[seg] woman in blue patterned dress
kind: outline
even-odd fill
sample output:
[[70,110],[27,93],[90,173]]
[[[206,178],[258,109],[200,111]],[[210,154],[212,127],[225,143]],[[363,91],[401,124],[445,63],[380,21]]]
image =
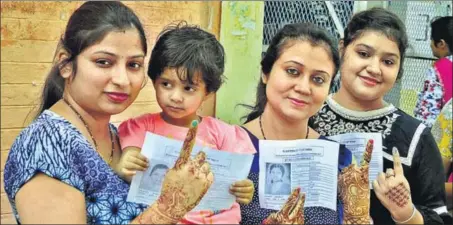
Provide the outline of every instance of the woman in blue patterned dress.
[[[75,11],[69,20],[56,55],[56,62],[46,81],[42,95],[42,106],[35,120],[19,134],[11,148],[5,167],[5,189],[18,223],[124,224],[129,222],[153,224],[175,223],[194,207],[212,182],[208,175],[212,176],[202,157],[192,160],[182,157],[184,163],[175,168],[170,169],[165,178],[160,198],[146,210],[147,206],[126,202],[129,185],[113,172],[112,168],[118,163],[121,153],[116,128],[109,123],[111,115],[117,114],[125,110],[136,98],[145,80],[145,75],[143,67],[147,46],[144,30],[137,16],[127,7],[119,2],[86,2]],[[189,173],[189,168],[201,178]]]

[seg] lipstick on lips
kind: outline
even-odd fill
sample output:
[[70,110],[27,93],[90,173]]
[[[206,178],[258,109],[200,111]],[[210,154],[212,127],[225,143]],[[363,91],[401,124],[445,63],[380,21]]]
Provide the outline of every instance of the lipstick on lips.
[[114,102],[121,103],[127,100],[129,96],[128,94],[119,92],[108,92],[106,93],[110,100]]
[[378,81],[375,79],[369,77],[359,76],[359,77],[365,84],[369,86],[373,86],[377,85]]
[[309,104],[305,101],[298,99],[293,98],[289,98],[289,99],[291,102],[292,103],[297,106],[300,107],[302,107],[307,105]]

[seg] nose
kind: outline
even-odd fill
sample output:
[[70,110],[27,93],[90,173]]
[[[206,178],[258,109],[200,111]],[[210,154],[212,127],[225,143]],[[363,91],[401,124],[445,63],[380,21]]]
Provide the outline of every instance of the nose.
[[122,87],[130,85],[130,81],[128,75],[127,68],[122,66],[118,66],[113,72],[112,79],[112,83],[113,83],[118,86]]
[[175,89],[177,90],[172,91],[170,95],[170,99],[172,102],[179,103],[183,101],[183,93],[179,90]]
[[379,76],[381,75],[381,71],[379,66],[380,62],[380,59],[376,57],[377,58],[372,59],[370,63],[368,65],[366,69],[368,73],[372,75],[373,76]]
[[311,94],[310,81],[309,82],[310,76],[308,75],[305,75],[301,76],[301,79],[295,79],[295,83],[296,82],[294,86],[294,90],[299,93],[305,95],[309,95]]

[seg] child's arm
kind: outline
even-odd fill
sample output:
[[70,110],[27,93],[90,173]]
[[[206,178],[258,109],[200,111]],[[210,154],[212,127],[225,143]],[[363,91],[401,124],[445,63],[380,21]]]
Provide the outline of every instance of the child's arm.
[[136,147],[126,147],[123,151],[120,161],[114,169],[115,171],[121,178],[130,183],[132,179],[133,175],[135,175],[137,170],[138,171],[144,171],[148,168],[149,164],[149,162],[147,158],[140,153],[141,149]]

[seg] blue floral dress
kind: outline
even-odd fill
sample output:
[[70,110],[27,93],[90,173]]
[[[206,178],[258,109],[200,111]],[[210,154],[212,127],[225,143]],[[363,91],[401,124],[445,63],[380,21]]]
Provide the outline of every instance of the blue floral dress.
[[[86,203],[87,224],[126,224],[145,210],[147,206],[125,201],[129,190],[129,184],[122,180],[100,156],[83,135],[68,121],[51,111],[44,111],[35,121],[21,132],[12,146],[5,167],[4,176],[5,188],[15,216],[18,223],[20,223],[15,204],[15,197],[19,189],[37,173],[43,173],[53,178],[70,185],[84,194]],[[111,124],[112,131],[117,129]]]

